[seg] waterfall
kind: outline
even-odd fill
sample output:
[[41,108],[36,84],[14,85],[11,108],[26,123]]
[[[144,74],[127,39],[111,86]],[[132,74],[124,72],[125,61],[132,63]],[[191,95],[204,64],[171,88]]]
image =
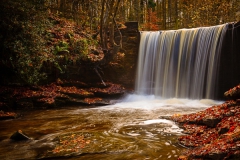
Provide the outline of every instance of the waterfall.
[[158,96],[164,98],[183,98],[198,99],[207,98],[211,99],[214,98],[214,90],[218,74],[218,64],[220,60],[220,53],[222,41],[227,29],[227,24],[217,26],[175,30],[165,31],[153,31],[155,32],[147,31],[141,32],[141,38],[140,42],[138,62],[136,82],[135,91],[136,89],[137,94]]

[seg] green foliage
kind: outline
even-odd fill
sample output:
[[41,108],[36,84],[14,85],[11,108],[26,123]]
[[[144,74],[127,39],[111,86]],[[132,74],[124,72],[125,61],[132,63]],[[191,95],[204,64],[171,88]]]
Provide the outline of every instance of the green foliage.
[[[89,49],[94,47],[98,44],[97,41],[92,39],[91,36],[76,29],[73,23],[50,13],[44,0],[2,0],[0,3],[2,21],[0,21],[0,46],[1,50],[0,55],[1,60],[0,63],[0,69],[10,71],[16,79],[30,85],[37,84],[48,77],[47,76],[52,74],[57,75],[58,72],[63,73],[66,68],[66,64],[71,63],[71,61],[84,60],[88,58]],[[5,74],[9,74],[6,71]]]
[[77,40],[76,43],[76,49],[75,47],[76,52],[83,54],[81,55],[86,55],[88,51],[88,43],[87,39],[79,39],[81,40]]
[[148,2],[148,6],[147,4],[148,8],[155,8],[156,7],[156,3],[152,0],[149,0]]
[[69,53],[69,44],[68,43],[64,41],[60,41],[58,45],[55,47],[54,54],[56,54],[60,52],[64,52]]
[[97,45],[97,41],[89,38],[82,38],[80,39],[79,39],[71,43],[72,48],[72,52],[75,54],[78,54],[80,58],[85,59],[89,56],[87,56],[89,52],[89,50],[90,48]]
[[27,83],[29,84],[33,84],[37,83],[40,79],[45,78],[45,75],[39,72],[42,65],[42,58],[40,53],[48,51],[48,48],[42,47],[45,46],[44,37],[45,28],[52,24],[47,21],[42,21],[45,14],[37,14],[42,11],[36,9],[36,5],[26,0],[21,1],[19,0],[11,0],[7,2],[1,2],[0,6],[3,11],[3,20],[0,28],[2,37],[0,40],[1,46],[3,50],[3,53],[1,53],[1,58],[6,62],[10,62],[11,65],[6,66],[12,68],[15,72],[17,77],[19,77]]
[[[42,72],[42,67],[44,62],[48,61],[53,63],[56,68],[60,68],[58,64],[52,56],[52,47],[47,45],[47,40],[51,35],[46,32],[47,29],[52,27],[52,22],[47,18],[48,16],[46,10],[40,1],[22,0],[10,0],[8,1],[4,0],[0,4],[1,9],[3,10],[2,13],[3,21],[0,22],[0,34],[1,36],[0,43],[2,50],[0,57],[4,63],[0,64],[4,68],[8,68],[13,71],[14,71],[16,78],[19,78],[27,84],[36,84],[47,77],[46,73]],[[63,46],[58,49],[65,50],[67,47],[65,43],[62,43]]]

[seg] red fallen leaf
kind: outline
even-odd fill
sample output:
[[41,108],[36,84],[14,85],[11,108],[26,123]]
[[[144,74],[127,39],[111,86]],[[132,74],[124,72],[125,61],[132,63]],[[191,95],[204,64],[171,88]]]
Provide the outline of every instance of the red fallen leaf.
[[97,102],[98,101],[102,101],[102,98],[86,98],[83,100],[89,104],[92,104]]
[[60,141],[59,145],[56,146],[55,149],[52,150],[53,153],[66,152],[77,152],[83,148],[87,145],[90,144],[90,140],[85,140],[83,135],[77,135],[73,134],[71,135],[63,136],[59,137]]
[[231,126],[228,132],[233,132],[235,130],[235,126]]

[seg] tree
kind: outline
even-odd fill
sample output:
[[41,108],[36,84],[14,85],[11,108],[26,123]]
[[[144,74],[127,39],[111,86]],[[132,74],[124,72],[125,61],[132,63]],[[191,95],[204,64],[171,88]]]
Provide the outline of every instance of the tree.
[[[116,47],[116,43],[114,41],[114,36],[115,28],[117,28],[118,27],[116,21],[116,17],[121,0],[119,0],[116,2],[113,0],[103,0],[102,3],[102,8],[100,22],[101,20],[100,27],[100,35],[102,47],[105,49],[107,49],[110,47]],[[119,45],[121,45],[120,43]]]

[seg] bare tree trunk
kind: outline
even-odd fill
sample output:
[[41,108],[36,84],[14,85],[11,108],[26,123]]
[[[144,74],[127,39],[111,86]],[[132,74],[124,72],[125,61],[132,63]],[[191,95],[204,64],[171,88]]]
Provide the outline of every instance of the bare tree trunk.
[[171,27],[172,19],[172,12],[171,14],[172,11],[171,0],[168,0],[168,16],[167,17],[168,21],[167,19],[168,23],[168,29],[172,28]]
[[134,9],[134,15],[135,15],[134,19],[135,21],[139,21],[139,15],[140,11],[139,0],[134,0],[134,5],[133,3]]
[[60,10],[64,15],[65,10],[66,0],[61,0],[60,3]]
[[178,11],[179,13],[178,8],[178,0],[175,0],[175,29],[178,29],[179,26],[178,21]]
[[[122,35],[120,31],[116,22],[115,18],[117,14],[119,6],[121,0],[118,0],[116,5],[113,17],[113,20],[116,27],[120,36],[120,44],[119,45],[121,49],[122,47]],[[114,35],[113,33],[113,37],[114,38]],[[115,46],[115,42],[112,42],[114,43]],[[113,39],[113,41],[115,40]]]
[[163,17],[163,29],[166,29],[166,0],[163,0],[162,3]]
[[104,14],[105,2],[107,0],[102,0],[102,6],[100,20],[100,37],[102,48],[106,49],[106,45],[104,39],[103,34],[104,26],[103,28],[104,23],[104,19],[102,18],[104,18]]
[[141,10],[140,13],[140,23],[144,23],[144,4],[143,0],[141,0],[140,5]]

